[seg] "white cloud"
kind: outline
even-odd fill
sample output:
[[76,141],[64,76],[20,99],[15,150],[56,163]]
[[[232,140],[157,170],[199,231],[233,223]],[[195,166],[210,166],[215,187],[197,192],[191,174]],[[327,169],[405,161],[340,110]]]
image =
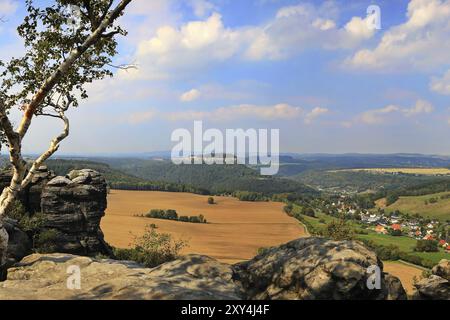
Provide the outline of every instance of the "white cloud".
[[299,117],[302,113],[302,108],[293,106],[286,104],[279,104],[271,106],[260,106],[248,104],[244,104],[240,105],[220,108],[210,111],[188,111],[174,112],[166,114],[165,118],[172,121],[184,121],[199,120],[226,121],[237,119],[249,118],[252,119],[275,120],[280,119],[291,119]]
[[195,15],[198,17],[203,17],[208,14],[212,11],[216,9],[216,7],[212,2],[205,0],[189,0],[189,4],[190,4],[193,10]]
[[312,123],[313,121],[319,117],[329,113],[329,109],[326,108],[316,107],[306,114],[305,119],[305,123],[308,124]]
[[392,113],[396,112],[400,110],[400,108],[394,105],[389,105],[383,108],[370,110],[363,113],[359,116],[359,119],[362,123],[367,124],[380,124],[385,122],[386,118],[386,116]]
[[0,17],[3,15],[9,15],[15,13],[18,7],[18,2],[13,0],[0,0]]
[[374,49],[363,49],[358,51],[351,57],[347,59],[344,65],[351,68],[384,71],[394,71],[415,69],[420,70],[430,70],[450,63],[450,23],[450,0],[411,0],[408,6],[407,13],[407,22],[393,27],[386,31],[380,41]]
[[429,102],[424,100],[418,100],[415,105],[411,108],[407,109],[403,109],[402,111],[405,115],[409,117],[417,115],[424,113],[431,113],[434,109],[433,105]]
[[367,18],[353,17],[343,28],[339,28],[336,23],[325,9],[308,4],[295,5],[282,8],[277,12],[276,17],[265,26],[258,28],[254,28],[252,31],[253,36],[248,48],[245,53],[246,58],[253,60],[261,60],[265,59],[274,60],[283,59],[289,57],[309,48],[319,48],[328,50],[345,49],[354,47],[363,41],[372,37],[374,33],[373,29],[368,28],[366,21]]
[[185,102],[191,102],[197,100],[201,95],[200,91],[196,89],[192,89],[192,90],[186,92],[181,95],[180,100],[180,101]]
[[385,123],[389,120],[396,115],[402,115],[406,117],[410,117],[417,116],[421,114],[427,114],[431,113],[434,109],[433,105],[430,102],[420,99],[416,101],[415,105],[409,108],[403,108],[399,106],[395,105],[389,105],[382,108],[369,110],[361,114],[354,119],[354,121],[348,121],[343,123],[344,127],[349,127],[355,123],[361,123],[371,125],[376,125]]
[[[354,17],[340,29],[327,10],[309,4],[281,8],[272,19],[265,24],[232,28],[225,26],[221,15],[215,11],[206,18],[184,23],[178,26],[172,24],[159,27],[151,37],[144,38],[139,42],[135,60],[141,69],[132,71],[126,74],[122,72],[123,78],[140,79],[166,79],[176,75],[181,76],[187,73],[196,71],[211,64],[219,63],[232,58],[256,61],[285,59],[297,54],[309,48],[323,48],[333,50],[353,47],[372,36],[374,32],[367,27],[364,19]],[[206,1],[199,1],[198,6],[210,8]]]
[[448,70],[441,78],[435,77],[432,78],[430,85],[430,89],[435,92],[445,95],[450,95],[450,70]]
[[138,112],[130,114],[128,118],[128,122],[131,124],[139,124],[147,122],[155,118],[157,114],[158,113],[154,110],[150,110],[148,111]]

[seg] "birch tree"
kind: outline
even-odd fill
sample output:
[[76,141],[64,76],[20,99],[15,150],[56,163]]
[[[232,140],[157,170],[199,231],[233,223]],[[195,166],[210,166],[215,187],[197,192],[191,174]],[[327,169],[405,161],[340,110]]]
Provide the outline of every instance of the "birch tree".
[[[8,243],[8,235],[3,224],[5,214],[10,206],[18,196],[19,192],[29,184],[39,167],[58,150],[61,143],[69,134],[70,123],[66,113],[69,108],[77,107],[82,100],[88,97],[85,85],[112,75],[112,57],[117,54],[117,35],[126,35],[126,31],[117,24],[117,18],[123,15],[126,8],[132,0],[55,0],[49,5],[43,7],[38,5],[32,0],[26,0],[25,5],[27,14],[22,23],[17,29],[19,35],[23,40],[25,52],[22,57],[14,57],[8,61],[0,61],[0,132],[1,144],[7,148],[12,169],[12,178],[8,187],[4,188],[0,196],[0,268],[5,262]],[[26,163],[22,154],[22,141],[29,132],[30,125],[35,117],[49,117],[64,124],[62,132],[51,141],[48,148],[30,164]],[[11,120],[10,111],[17,107],[21,113],[21,120],[15,126]]]

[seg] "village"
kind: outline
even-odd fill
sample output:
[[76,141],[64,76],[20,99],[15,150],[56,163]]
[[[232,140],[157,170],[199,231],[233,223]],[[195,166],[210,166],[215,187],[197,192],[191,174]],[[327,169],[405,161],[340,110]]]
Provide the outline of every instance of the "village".
[[450,255],[450,240],[449,229],[450,225],[448,221],[444,222],[434,219],[425,218],[417,214],[412,215],[403,213],[399,211],[387,212],[383,209],[363,209],[356,203],[345,196],[341,196],[340,199],[325,205],[329,212],[336,212],[340,215],[344,215],[348,219],[356,221],[365,227],[374,231],[378,234],[397,236],[406,236],[418,240],[436,241],[439,247],[444,249]]

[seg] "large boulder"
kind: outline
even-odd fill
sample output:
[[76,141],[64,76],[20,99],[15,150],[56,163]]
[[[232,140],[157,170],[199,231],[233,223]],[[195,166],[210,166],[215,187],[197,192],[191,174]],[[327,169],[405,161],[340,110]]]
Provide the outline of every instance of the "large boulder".
[[41,211],[44,215],[45,221],[43,228],[56,231],[54,242],[56,251],[61,252],[84,255],[111,254],[109,246],[105,243],[103,234],[100,228],[100,222],[105,213],[107,205],[107,185],[105,180],[101,174],[95,171],[87,169],[75,170],[71,172],[65,177],[58,176],[49,181],[42,190],[41,199]]
[[443,278],[449,281],[450,281],[450,260],[444,259],[442,259],[439,263],[438,265],[434,266],[432,270],[432,274]]
[[427,278],[421,280],[415,284],[415,291],[413,295],[413,299],[418,300],[450,300],[450,260],[442,259],[439,264],[432,269],[432,275]]
[[[367,285],[367,268],[375,265],[382,269],[382,265],[374,253],[357,242],[343,241],[339,242],[316,238],[304,238],[272,249],[248,262],[232,265],[225,264],[208,257],[196,255],[188,255],[151,269],[146,269],[135,263],[110,260],[101,260],[64,254],[32,255],[25,258],[13,268],[9,269],[7,281],[0,283],[0,299],[192,299],[196,300],[227,299],[231,300],[242,299],[405,299],[406,294],[398,279],[387,274],[381,274],[381,289],[370,290]],[[81,290],[72,290],[67,288],[68,272],[73,265],[80,268]]]
[[382,263],[374,253],[358,242],[352,241],[333,241],[322,238],[311,237],[299,239],[278,247],[270,249],[247,262],[241,263],[235,266],[238,276],[247,294],[247,299],[284,299],[288,300],[295,299],[305,299],[309,300],[324,299],[340,300],[345,299],[406,299],[406,293],[398,279],[392,276],[386,277],[385,273],[380,273],[381,290],[370,290],[367,284],[368,279],[373,273],[368,271],[370,267],[378,267],[380,271],[384,268]]

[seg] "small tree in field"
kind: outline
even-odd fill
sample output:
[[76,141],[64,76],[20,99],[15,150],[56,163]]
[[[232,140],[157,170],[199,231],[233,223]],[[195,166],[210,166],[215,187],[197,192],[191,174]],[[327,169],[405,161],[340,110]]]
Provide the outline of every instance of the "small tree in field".
[[[28,185],[42,163],[57,151],[61,143],[69,134],[69,120],[66,116],[66,111],[71,107],[78,107],[80,99],[88,98],[85,85],[111,75],[111,59],[117,52],[116,35],[126,35],[125,31],[115,23],[132,0],[55,0],[45,7],[36,6],[32,0],[25,0],[27,15],[17,30],[25,45],[25,54],[21,57],[15,57],[8,61],[0,61],[0,142],[8,147],[13,176],[9,186],[4,189],[0,196],[0,268],[4,264],[8,242],[8,235],[3,225],[3,219],[8,208],[16,199],[20,191]],[[64,125],[63,131],[50,142],[50,146],[30,164],[26,163],[22,155],[22,142],[28,131],[34,117],[49,117],[61,120]],[[17,127],[14,127],[10,119],[10,111],[15,108],[22,110],[22,118]]]

